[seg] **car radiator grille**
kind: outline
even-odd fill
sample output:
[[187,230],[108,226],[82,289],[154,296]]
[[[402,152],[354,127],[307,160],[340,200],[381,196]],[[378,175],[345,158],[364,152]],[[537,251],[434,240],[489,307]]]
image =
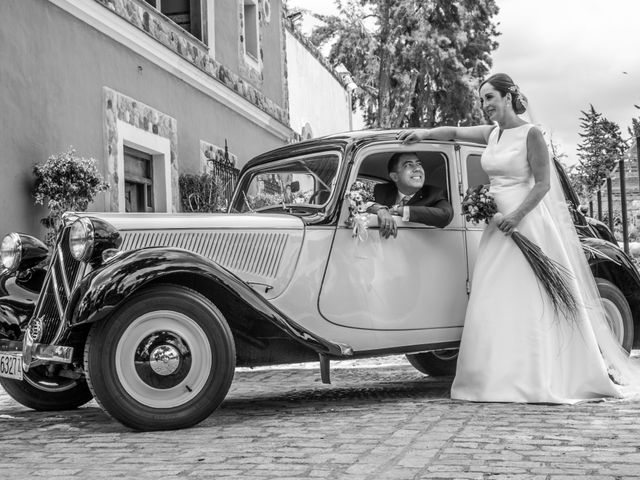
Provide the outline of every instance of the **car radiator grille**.
[[41,331],[41,337],[33,340],[46,344],[55,342],[59,337],[63,327],[62,320],[69,302],[70,295],[77,282],[81,279],[84,272],[85,265],[72,257],[68,247],[69,228],[65,228],[55,248],[52,252],[52,257],[46,279],[38,301],[38,306],[33,319],[42,323],[37,330]]
[[288,234],[277,232],[177,232],[170,233],[162,232],[123,232],[123,241],[122,250],[127,250],[153,246],[161,246],[182,248],[194,252],[211,259],[224,267],[237,273],[245,273],[269,279],[276,278],[287,242]]

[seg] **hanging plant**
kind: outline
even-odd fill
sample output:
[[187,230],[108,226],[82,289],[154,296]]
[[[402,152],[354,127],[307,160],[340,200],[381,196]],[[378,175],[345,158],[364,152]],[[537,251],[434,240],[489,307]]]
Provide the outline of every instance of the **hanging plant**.
[[104,182],[96,165],[96,160],[92,158],[85,158],[77,155],[71,146],[68,151],[50,156],[47,161],[34,167],[35,183],[34,195],[36,204],[45,205],[49,212],[47,216],[41,219],[41,223],[48,229],[45,239],[46,243],[50,246],[54,245],[61,225],[63,212],[72,211],[80,212],[85,211],[98,193],[108,189],[109,185]]

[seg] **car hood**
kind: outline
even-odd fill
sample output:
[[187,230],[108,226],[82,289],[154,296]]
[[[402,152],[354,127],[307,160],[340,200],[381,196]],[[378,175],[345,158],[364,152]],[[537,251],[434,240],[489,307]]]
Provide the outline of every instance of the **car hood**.
[[293,276],[304,238],[305,226],[300,218],[289,215],[255,214],[166,214],[93,213],[81,215],[97,217],[108,222],[120,231],[123,239],[121,249],[125,251],[154,246],[162,246],[182,248],[198,253],[235,274],[267,299],[273,299],[282,293]]
[[303,229],[304,224],[300,218],[291,215],[265,214],[254,213],[238,214],[214,213],[209,214],[131,213],[111,213],[97,212],[78,214],[82,216],[90,216],[100,218],[108,222],[121,231],[148,229],[199,229],[222,228],[279,229]]

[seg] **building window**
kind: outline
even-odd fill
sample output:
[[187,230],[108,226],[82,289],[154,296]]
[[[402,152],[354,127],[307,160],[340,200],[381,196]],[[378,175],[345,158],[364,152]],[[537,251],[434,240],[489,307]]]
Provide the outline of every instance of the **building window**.
[[118,190],[117,210],[121,212],[172,212],[172,196],[171,153],[170,140],[139,128],[119,120],[116,122],[118,135],[116,151],[117,155],[117,166]]
[[153,160],[153,155],[124,146],[125,202],[125,212],[154,212],[154,207]]
[[258,65],[259,63],[259,30],[258,7],[257,0],[244,0],[243,18],[244,30],[243,28],[244,48],[245,55]]
[[155,8],[179,26],[200,40],[203,40],[203,24],[202,17],[201,0],[144,0],[149,4]]

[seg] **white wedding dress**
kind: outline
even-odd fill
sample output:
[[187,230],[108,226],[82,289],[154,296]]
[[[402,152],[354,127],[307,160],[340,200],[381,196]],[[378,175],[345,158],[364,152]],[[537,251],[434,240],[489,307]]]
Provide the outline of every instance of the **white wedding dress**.
[[[580,282],[573,277],[572,283],[580,306],[576,323],[556,313],[546,293],[538,283],[534,274],[515,242],[490,222],[482,236],[472,280],[471,296],[468,305],[455,378],[452,386],[451,398],[463,400],[494,402],[569,403],[590,399],[621,396],[620,388],[611,381],[589,317],[599,307],[591,305],[582,295]],[[532,124],[503,130],[499,139],[499,127],[493,130],[481,160],[483,168],[490,178],[490,192],[495,198],[499,212],[506,214],[518,207],[533,187],[534,179],[527,158],[527,136]],[[549,205],[542,201],[518,225],[517,230],[541,247],[547,255],[565,266],[571,265],[566,235],[553,220]]]

